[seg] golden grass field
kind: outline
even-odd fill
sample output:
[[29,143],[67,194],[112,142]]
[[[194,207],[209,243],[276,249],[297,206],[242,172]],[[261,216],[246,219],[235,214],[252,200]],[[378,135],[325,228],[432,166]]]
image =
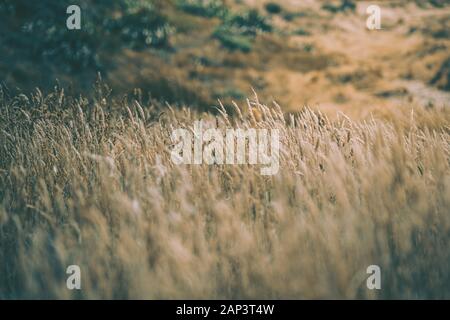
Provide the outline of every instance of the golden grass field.
[[[450,154],[449,108],[408,107],[362,120],[352,120],[341,113],[331,120],[319,112],[304,108],[293,114],[284,113],[277,105],[266,106],[255,97],[230,114],[200,113],[190,108],[172,108],[156,103],[131,99],[117,100],[108,97],[99,85],[95,99],[67,95],[58,87],[48,95],[36,90],[33,94],[10,96],[2,89],[0,100],[0,298],[116,299],[195,298],[369,298],[450,298]],[[279,174],[272,176],[261,176],[257,166],[173,165],[170,159],[170,134],[174,128],[191,126],[198,119],[217,127],[275,128],[280,130],[282,144]],[[82,290],[69,291],[66,287],[66,267],[73,264],[81,266]],[[366,267],[373,264],[381,266],[382,290],[366,289]]]

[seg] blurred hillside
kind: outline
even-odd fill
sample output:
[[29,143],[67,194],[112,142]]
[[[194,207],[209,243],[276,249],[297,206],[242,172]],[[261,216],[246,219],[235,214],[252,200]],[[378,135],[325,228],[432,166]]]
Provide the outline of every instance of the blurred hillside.
[[[307,104],[332,113],[339,109],[356,116],[363,116],[376,109],[391,108],[401,104],[418,104],[428,107],[439,107],[450,102],[450,28],[450,2],[446,0],[418,1],[370,1],[382,7],[382,30],[370,31],[365,28],[368,2],[345,0],[331,1],[297,0],[269,1],[243,0],[239,1],[203,0],[79,0],[75,1],[57,0],[34,1],[22,0],[0,0],[0,69],[2,83],[12,90],[32,91],[36,87],[51,89],[58,82],[76,92],[89,93],[99,71],[118,96],[139,88],[153,98],[175,104],[187,104],[205,109],[211,108],[219,98],[227,104],[234,100],[240,102],[252,93],[252,88],[266,101],[275,100],[290,111],[295,111]],[[66,7],[77,3],[82,8],[82,29],[77,31],[66,30]]]

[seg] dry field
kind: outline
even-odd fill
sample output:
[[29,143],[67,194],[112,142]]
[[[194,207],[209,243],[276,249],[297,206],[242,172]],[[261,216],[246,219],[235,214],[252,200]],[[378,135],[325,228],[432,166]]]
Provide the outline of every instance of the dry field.
[[[33,94],[11,97],[2,89],[0,102],[0,298],[74,298],[136,298],[140,299],[173,298],[450,298],[450,153],[449,108],[399,108],[379,116],[356,121],[340,114],[331,120],[316,111],[305,109],[288,115],[276,106],[264,106],[256,97],[231,114],[202,114],[188,108],[173,108],[137,99],[114,100],[107,96],[102,86],[98,86],[97,98],[70,97],[60,88],[47,95],[37,90]],[[200,118],[214,127],[275,128],[281,131],[282,145],[279,174],[262,177],[257,166],[174,165],[170,159],[170,134],[174,128],[189,127]],[[80,265],[82,273],[82,290],[69,291],[66,287],[66,267],[73,264]],[[381,266],[382,290],[366,289],[366,267],[373,264]]]

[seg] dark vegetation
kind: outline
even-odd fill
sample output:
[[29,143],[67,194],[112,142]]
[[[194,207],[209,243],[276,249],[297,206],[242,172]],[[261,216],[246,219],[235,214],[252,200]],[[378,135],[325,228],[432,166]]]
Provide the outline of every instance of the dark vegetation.
[[[115,73],[128,66],[141,64],[145,61],[152,60],[151,64],[159,68],[164,64],[173,65],[171,61],[173,54],[183,50],[174,39],[184,39],[195,42],[198,31],[202,32],[201,45],[218,42],[222,50],[230,52],[237,51],[248,53],[252,50],[253,43],[258,34],[273,31],[268,17],[256,10],[248,10],[237,12],[231,9],[222,0],[119,0],[115,1],[103,0],[80,0],[75,2],[66,0],[52,0],[38,1],[19,0],[15,1],[0,1],[0,27],[1,33],[0,52],[2,56],[0,63],[0,72],[4,75],[2,82],[12,89],[33,91],[37,82],[44,90],[50,90],[57,81],[69,88],[87,94],[92,93],[91,86],[99,71],[106,80],[117,77]],[[128,75],[122,79],[112,79],[120,84],[116,89],[127,87],[128,90],[137,85],[146,91],[150,91],[153,97],[170,102],[185,103],[194,103],[206,106],[213,100],[201,96],[194,82],[187,84],[186,78],[171,70],[175,67],[152,70],[152,75],[148,76],[148,66],[143,66],[146,76]],[[81,30],[67,30],[66,25],[66,8],[73,3],[81,7]],[[139,52],[145,53],[144,57],[126,60],[128,56],[138,56]],[[127,61],[120,65],[121,60]],[[119,83],[126,82],[126,86]]]
[[265,5],[266,12],[273,14],[278,14],[282,12],[282,7],[278,3],[272,2],[270,2]]
[[226,15],[228,11],[222,0],[177,0],[177,7],[182,10],[186,12],[191,14],[210,18],[215,17]]
[[218,39],[224,47],[230,50],[240,50],[244,52],[249,52],[252,48],[252,42],[255,36],[259,33],[272,31],[272,27],[269,23],[266,18],[260,15],[257,10],[251,10],[242,14],[238,15],[231,14],[224,16],[222,23],[218,26],[214,32],[214,37]]
[[321,7],[325,10],[329,11],[333,13],[342,12],[344,12],[348,10],[353,11],[357,8],[356,7],[355,1],[351,0],[341,0],[341,1],[337,3],[333,2],[327,2]]
[[[9,73],[23,88],[29,88],[34,79],[29,73],[32,64],[34,73],[43,75],[39,80],[44,87],[48,87],[57,78],[66,76],[78,80],[85,80],[85,76],[89,73],[91,79],[98,71],[106,72],[109,67],[106,56],[119,50],[123,47],[137,50],[147,48],[168,49],[170,29],[166,16],[162,13],[162,1],[140,1],[120,0],[116,1],[100,0],[81,0],[76,2],[81,8],[82,30],[67,30],[66,25],[66,8],[74,1],[60,0],[32,1],[23,0],[0,2],[0,20],[3,41],[0,48],[4,57],[3,62],[0,66],[4,74]],[[27,80],[26,77],[30,77],[30,84]]]
[[73,2],[64,0],[31,1],[23,0],[18,0],[13,2],[1,2],[0,11],[3,30],[11,31],[5,33],[4,44],[22,53],[28,53],[38,62],[43,63],[47,62],[56,63],[72,71],[81,67],[91,67],[98,68],[102,67],[99,55],[102,50],[114,49],[119,41],[122,46],[134,48],[140,48],[146,46],[163,48],[168,46],[169,34],[169,27],[166,17],[162,14],[158,1],[137,1],[121,0],[112,2],[104,0],[97,1],[89,0],[77,1],[82,10],[82,31],[73,31],[66,28],[66,8]]
[[430,84],[435,85],[440,89],[443,90],[450,91],[450,56],[449,58],[443,62],[441,66],[433,78],[431,79]]

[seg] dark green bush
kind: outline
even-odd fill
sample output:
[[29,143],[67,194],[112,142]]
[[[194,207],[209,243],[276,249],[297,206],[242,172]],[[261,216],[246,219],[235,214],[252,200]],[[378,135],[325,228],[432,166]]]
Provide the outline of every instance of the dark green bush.
[[325,3],[322,7],[322,9],[329,11],[333,13],[341,12],[346,11],[348,10],[353,11],[356,9],[356,5],[353,0],[342,0],[340,4],[339,5],[335,5],[332,3]]
[[278,4],[274,2],[270,2],[265,5],[265,7],[266,11],[271,14],[278,14],[282,12],[282,7]]
[[248,52],[251,50],[252,46],[251,38],[247,36],[240,34],[240,31],[228,26],[222,26],[214,30],[213,37],[219,40],[224,47],[230,50],[239,50],[243,52]]
[[225,22],[225,24],[241,29],[241,32],[246,35],[250,35],[254,36],[258,33],[263,32],[268,32],[272,31],[272,27],[268,21],[267,18],[259,14],[259,12],[255,9],[253,9],[240,14],[231,15]]
[[293,34],[301,36],[308,36],[312,34],[308,31],[302,28],[299,28],[295,30]]
[[[81,30],[68,30],[66,26],[66,8],[74,2],[69,0],[53,0],[41,1],[15,0],[0,2],[0,27],[4,34],[2,37],[3,43],[11,52],[31,55],[34,60],[44,62],[48,61],[62,71],[68,71],[91,67],[101,70],[102,64],[99,57],[100,49],[113,48],[118,37],[124,46],[133,48],[154,47],[160,48],[167,45],[170,30],[167,20],[155,6],[159,1],[143,1],[119,0],[115,1],[103,0],[79,0],[75,2],[81,9]],[[123,12],[121,16],[117,17],[116,12]]]
[[131,8],[127,8],[122,16],[111,23],[111,30],[115,33],[120,34],[122,42],[127,46],[136,49],[142,49],[146,47],[152,47],[161,48],[169,46],[169,38],[171,31],[170,25],[168,23],[166,17],[159,13],[152,7],[148,5],[137,7],[134,3]]
[[448,57],[443,63],[433,78],[431,79],[430,84],[437,86],[439,89],[443,90],[450,91],[450,57]]
[[272,27],[264,16],[260,15],[257,10],[251,10],[238,14],[228,14],[220,26],[217,27],[213,34],[213,37],[219,40],[224,47],[231,50],[239,50],[245,52],[249,52],[252,47],[252,42],[255,36],[259,33],[272,31]]
[[227,14],[228,9],[224,4],[222,0],[178,0],[177,3],[178,8],[190,14],[211,18],[212,17],[222,17]]
[[[97,58],[95,53],[98,41],[95,38],[95,23],[91,23],[94,18],[92,12],[82,12],[83,31],[69,31],[66,27],[66,9],[69,4],[64,1],[54,1],[50,0],[45,2],[39,1],[16,0],[8,3],[2,2],[0,5],[0,19],[4,24],[1,28],[5,31],[4,43],[12,50],[17,50],[26,52],[37,58],[41,58],[45,60],[50,60],[56,63],[66,63],[78,67],[82,67],[97,64]],[[80,5],[88,3],[86,1],[81,1]]]

